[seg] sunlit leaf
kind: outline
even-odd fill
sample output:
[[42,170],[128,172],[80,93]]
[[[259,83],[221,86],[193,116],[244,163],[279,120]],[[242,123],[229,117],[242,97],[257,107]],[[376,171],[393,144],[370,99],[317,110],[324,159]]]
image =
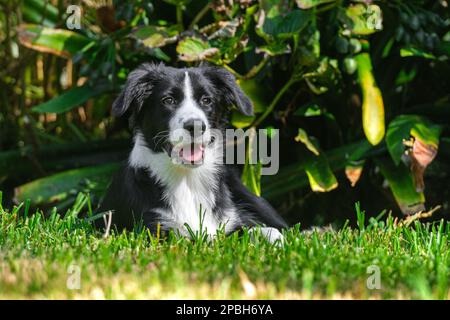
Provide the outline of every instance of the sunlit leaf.
[[321,153],[320,152],[317,145],[316,144],[309,136],[306,132],[306,131],[300,128],[299,127],[297,136],[295,137],[295,141],[303,143],[307,148],[309,150],[315,155],[317,156]]
[[330,167],[327,159],[325,154],[320,154],[316,156],[309,154],[305,164],[305,171],[307,175],[311,189],[315,192],[327,192],[337,188],[338,184],[337,180]]
[[433,60],[437,58],[432,54],[417,48],[411,47],[407,47],[409,48],[402,48],[400,51],[400,56],[403,57],[419,57],[428,59],[432,59]]
[[275,56],[285,54],[287,54],[291,52],[290,46],[288,44],[275,42],[268,45],[263,46],[259,47],[256,49],[256,53],[262,52],[266,53],[271,56]]
[[240,112],[236,110],[233,110],[231,116],[231,123],[234,127],[239,129],[244,128],[245,128],[251,125],[255,119],[255,116],[248,116],[244,115]]
[[242,175],[242,179],[241,177],[243,183],[250,191],[258,196],[262,195],[261,194],[261,182],[260,184],[261,172],[262,167],[261,163],[255,164],[250,164],[247,162],[244,166],[243,172]]
[[382,141],[385,133],[385,119],[383,98],[381,92],[376,83],[373,73],[371,59],[368,53],[362,53],[355,56],[358,66],[358,74],[359,82],[363,96],[362,111],[362,120],[364,132],[368,140],[371,144],[376,145]]
[[383,22],[381,9],[378,5],[373,4],[369,5],[363,4],[350,5],[346,10],[346,14],[349,18],[350,25],[346,27],[348,27],[353,34],[362,35],[368,35],[378,31],[382,30],[383,27],[382,22]]
[[37,51],[49,53],[68,58],[81,51],[86,46],[92,42],[92,40],[78,33],[69,30],[49,28],[31,24],[22,24],[17,27],[19,40],[22,45]]
[[215,55],[219,52],[219,49],[210,46],[210,44],[206,41],[202,40],[198,38],[190,37],[191,38],[186,38],[180,41],[177,46],[176,50],[179,55],[180,60],[186,61],[190,62],[203,60],[211,57]]

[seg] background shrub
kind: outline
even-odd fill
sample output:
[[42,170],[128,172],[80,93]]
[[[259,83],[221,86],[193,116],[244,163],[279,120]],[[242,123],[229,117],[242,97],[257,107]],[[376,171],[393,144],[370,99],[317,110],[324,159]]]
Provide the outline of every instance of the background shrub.
[[[345,1],[339,0],[254,0],[76,1],[5,0],[0,5],[0,185],[9,201],[31,199],[32,204],[68,207],[80,191],[90,193],[94,204],[98,201],[119,161],[123,160],[130,146],[126,121],[113,120],[109,113],[112,101],[131,70],[143,62],[158,61],[177,67],[194,66],[206,62],[222,66],[234,73],[242,87],[255,103],[256,115],[248,118],[231,111],[230,117],[235,127],[280,128],[281,166],[279,175],[259,177],[257,167],[246,165],[243,171],[243,180],[253,191],[267,197],[289,221],[307,224],[326,223],[351,218],[355,200],[375,215],[383,209],[392,209],[395,214],[410,214],[438,204],[444,205],[441,214],[448,213],[450,162],[449,118],[450,114],[450,42],[448,1],[420,0]],[[81,29],[68,30],[68,23],[77,23],[74,11],[66,10],[72,3],[81,9]]]

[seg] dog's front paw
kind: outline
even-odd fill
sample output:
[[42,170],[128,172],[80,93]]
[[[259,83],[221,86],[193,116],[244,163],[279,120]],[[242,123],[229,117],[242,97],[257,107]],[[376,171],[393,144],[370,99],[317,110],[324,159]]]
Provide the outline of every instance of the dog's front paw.
[[268,241],[271,243],[275,243],[279,244],[279,245],[283,243],[284,238],[280,231],[278,229],[270,227],[256,227],[249,229],[249,233],[253,241],[254,239],[254,234],[256,230],[260,230],[261,235]]

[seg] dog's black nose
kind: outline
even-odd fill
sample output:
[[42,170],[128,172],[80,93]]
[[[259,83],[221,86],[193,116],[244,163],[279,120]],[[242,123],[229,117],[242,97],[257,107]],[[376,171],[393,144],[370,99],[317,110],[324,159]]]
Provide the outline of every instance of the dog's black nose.
[[186,130],[192,135],[190,136],[197,136],[201,135],[205,132],[206,128],[206,124],[200,119],[190,119],[185,122],[184,121],[183,128]]

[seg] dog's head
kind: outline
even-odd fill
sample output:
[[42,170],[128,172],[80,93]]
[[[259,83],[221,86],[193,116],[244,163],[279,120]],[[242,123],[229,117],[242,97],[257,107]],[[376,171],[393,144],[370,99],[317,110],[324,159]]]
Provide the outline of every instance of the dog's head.
[[210,66],[179,69],[165,66],[161,64],[144,64],[129,74],[124,88],[114,103],[112,109],[113,115],[118,117],[126,115],[130,117],[130,121],[133,131],[144,139],[146,146],[154,152],[165,152],[172,158],[185,165],[199,165],[214,142],[213,129],[221,129],[223,125],[222,120],[226,114],[229,107],[234,106],[242,113],[246,115],[253,115],[253,107],[250,100],[237,85],[234,76],[223,68]]

